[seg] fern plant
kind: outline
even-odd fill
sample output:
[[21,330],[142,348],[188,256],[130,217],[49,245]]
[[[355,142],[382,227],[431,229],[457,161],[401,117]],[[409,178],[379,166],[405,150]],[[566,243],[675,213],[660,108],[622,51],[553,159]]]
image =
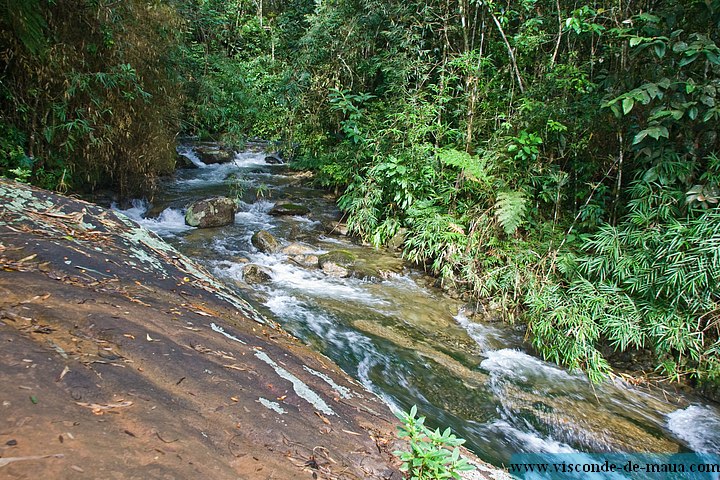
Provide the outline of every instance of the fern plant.
[[511,235],[515,233],[519,226],[521,225],[526,213],[526,199],[523,191],[507,191],[498,193],[495,205],[495,215],[497,220],[507,235]]

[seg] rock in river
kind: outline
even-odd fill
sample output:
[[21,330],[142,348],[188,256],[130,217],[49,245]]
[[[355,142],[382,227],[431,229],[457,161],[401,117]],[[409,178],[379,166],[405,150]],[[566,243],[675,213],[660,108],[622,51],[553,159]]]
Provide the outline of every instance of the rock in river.
[[283,164],[284,162],[280,156],[276,153],[274,153],[265,157],[264,161],[268,164],[278,165],[279,164]]
[[190,205],[187,210],[185,217],[186,224],[195,227],[201,228],[218,227],[228,225],[233,223],[236,209],[236,205],[234,201],[226,197],[216,197],[196,202]]
[[355,264],[356,258],[351,252],[344,250],[335,250],[319,256],[318,261],[319,266],[328,276],[342,277],[346,277],[350,275],[350,268]]
[[260,230],[253,235],[251,239],[251,243],[261,252],[266,253],[276,253],[279,249],[279,244],[276,238],[266,230]]
[[305,255],[316,251],[316,249],[310,246],[301,244],[296,242],[290,244],[283,248],[282,247],[281,253],[291,256],[301,255]]
[[296,264],[302,267],[309,268],[318,268],[318,256],[311,254],[300,254],[291,257],[291,260]]
[[243,267],[243,277],[246,283],[251,284],[266,283],[271,280],[271,273],[270,269],[264,266],[255,264],[248,264]]
[[208,165],[213,164],[217,164],[228,163],[232,161],[236,153],[231,148],[213,143],[202,143],[196,145],[194,149],[199,159],[204,163]]
[[306,206],[291,203],[287,202],[278,202],[268,213],[275,216],[284,216],[297,215],[301,216],[309,214],[309,210]]

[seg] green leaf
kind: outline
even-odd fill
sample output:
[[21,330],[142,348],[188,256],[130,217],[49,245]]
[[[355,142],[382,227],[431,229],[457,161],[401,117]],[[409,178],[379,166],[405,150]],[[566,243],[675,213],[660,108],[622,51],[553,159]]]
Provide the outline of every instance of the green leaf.
[[685,52],[688,48],[688,44],[687,43],[683,41],[679,41],[674,44],[672,50],[676,53],[681,53]]
[[647,137],[647,132],[648,131],[644,130],[636,134],[633,140],[632,144],[635,145],[639,143]]
[[627,97],[623,99],[622,104],[623,110],[623,114],[626,115],[631,111],[634,105],[634,99],[630,97]]
[[657,41],[654,45],[654,51],[658,58],[663,58],[665,54],[666,50],[666,45],[665,43],[661,41]]
[[656,126],[648,129],[648,135],[653,138],[657,140],[661,137],[668,138],[669,138],[669,132],[667,128],[663,126]]
[[717,108],[713,108],[709,110],[708,110],[703,117],[703,122],[707,122],[713,118],[714,117],[720,117],[720,112]]
[[700,55],[700,53],[696,53],[689,55],[685,56],[681,59],[679,63],[679,67],[682,67],[690,64],[694,62]]

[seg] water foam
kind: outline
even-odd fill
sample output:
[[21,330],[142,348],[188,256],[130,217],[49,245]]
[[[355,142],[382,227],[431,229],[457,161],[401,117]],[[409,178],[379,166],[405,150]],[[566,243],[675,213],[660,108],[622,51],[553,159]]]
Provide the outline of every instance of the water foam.
[[720,452],[720,412],[715,408],[709,406],[691,405],[688,408],[676,410],[667,415],[667,426],[676,436],[688,443],[691,449],[699,453],[715,453]]
[[201,161],[195,152],[190,146],[186,145],[179,145],[176,149],[177,153],[189,159],[193,164],[199,168],[205,168],[209,166]]
[[546,362],[521,351],[513,349],[501,349],[487,352],[487,358],[481,362],[481,367],[485,369],[493,376],[511,378],[515,380],[526,381],[530,379],[543,379],[550,380],[554,382],[569,381],[585,381],[584,377],[578,375],[574,375],[560,368],[553,366]]
[[114,204],[110,207],[125,215],[144,227],[162,236],[173,236],[194,228],[185,224],[184,214],[181,210],[170,208],[163,210],[157,218],[146,218],[144,216],[150,206],[147,202],[140,200],[132,200],[130,208],[123,210]]

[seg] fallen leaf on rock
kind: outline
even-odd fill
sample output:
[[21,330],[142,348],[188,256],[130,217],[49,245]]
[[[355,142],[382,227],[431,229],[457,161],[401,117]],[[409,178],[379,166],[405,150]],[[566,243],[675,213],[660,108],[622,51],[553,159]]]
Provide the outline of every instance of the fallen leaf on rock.
[[38,460],[50,458],[62,458],[65,456],[62,454],[51,454],[49,455],[26,456],[22,457],[14,457],[0,458],[0,468],[5,466],[11,463],[21,461],[25,461]]
[[223,365],[224,368],[226,368],[241,371],[246,371],[246,368],[240,367],[236,365],[232,365],[228,364],[229,365]]
[[328,419],[318,412],[316,411],[315,413],[325,424],[330,425],[331,423]]
[[116,409],[129,407],[133,405],[133,401],[124,401],[120,402],[105,404],[90,403],[82,402],[76,402],[77,405],[85,407],[90,408],[95,415],[102,415],[107,412]]
[[62,380],[66,374],[70,372],[70,370],[68,366],[65,366],[58,378],[57,377],[56,382],[58,382]]

